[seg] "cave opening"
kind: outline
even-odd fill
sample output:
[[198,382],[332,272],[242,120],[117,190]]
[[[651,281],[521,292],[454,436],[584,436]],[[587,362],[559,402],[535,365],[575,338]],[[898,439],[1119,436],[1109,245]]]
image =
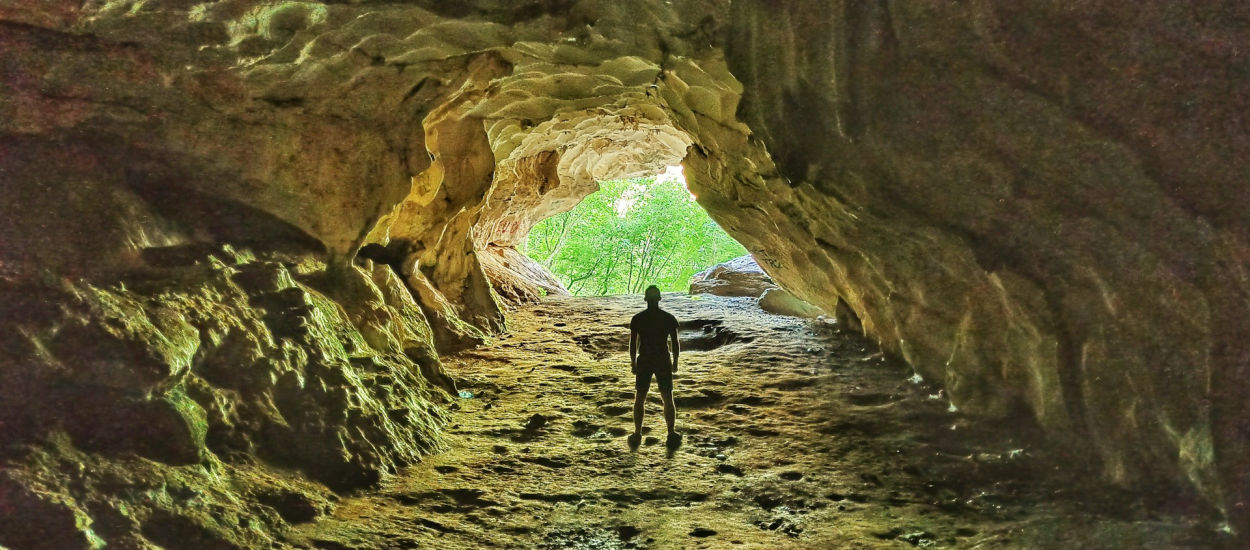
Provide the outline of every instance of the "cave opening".
[[646,286],[654,284],[666,292],[687,290],[692,275],[710,266],[747,254],[746,249],[731,237],[696,203],[694,194],[688,189],[680,166],[670,166],[663,173],[652,176],[598,182],[599,190],[586,197],[572,209],[554,215],[534,225],[523,244],[523,252],[552,272],[571,294],[589,296],[641,293]]
[[[921,2],[467,0],[439,1],[8,2],[0,13],[0,322],[0,548],[528,548],[849,547],[1158,548],[1245,547],[1250,537],[1250,374],[1250,247],[1245,212],[1247,82],[1236,8],[1184,9],[1172,4]],[[775,305],[806,306],[834,315],[771,315],[757,286],[733,295],[741,270],[661,303],[679,319],[683,351],[675,392],[684,447],[665,449],[656,399],[650,401],[641,449],[626,446],[635,380],[628,367],[628,319],[644,306],[641,285],[684,291],[684,273],[659,281],[647,267],[623,281],[562,278],[559,255],[527,256],[534,228],[588,200],[625,225],[615,206],[646,210],[646,192],[624,201],[635,179],[680,163],[698,203],[743,249]],[[632,260],[641,241],[619,238],[584,246],[581,261]]]

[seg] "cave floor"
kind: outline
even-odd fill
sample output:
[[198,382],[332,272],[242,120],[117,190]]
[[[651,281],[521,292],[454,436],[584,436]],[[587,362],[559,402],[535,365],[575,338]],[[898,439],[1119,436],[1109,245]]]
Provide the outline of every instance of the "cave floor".
[[[911,371],[859,337],[835,333],[827,324],[766,314],[750,299],[667,295],[661,306],[680,318],[685,349],[675,387],[682,446],[667,451],[659,396],[652,390],[645,421],[652,433],[637,450],[630,450],[632,384],[627,355],[627,319],[644,304],[638,297],[552,298],[512,313],[509,333],[487,347],[445,358],[446,367],[474,397],[460,399],[442,451],[392,477],[371,491],[343,498],[333,515],[293,528],[287,536],[292,545],[313,548],[882,548],[1204,548],[1213,546],[1211,517],[1186,500],[1163,494],[1130,493],[1103,485],[1061,453],[1041,444],[1035,431],[1008,423],[972,422],[950,409],[940,393],[911,377]],[[1156,500],[1151,512],[1141,502]]]

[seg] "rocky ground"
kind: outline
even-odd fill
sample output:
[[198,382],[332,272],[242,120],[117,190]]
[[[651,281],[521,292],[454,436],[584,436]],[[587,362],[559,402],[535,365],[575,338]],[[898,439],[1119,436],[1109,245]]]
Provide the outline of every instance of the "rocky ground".
[[1049,445],[1025,422],[994,425],[967,420],[938,393],[865,340],[836,332],[827,324],[765,314],[752,299],[667,295],[661,305],[682,320],[683,356],[676,383],[679,429],[687,435],[679,449],[665,449],[658,395],[649,401],[646,422],[651,434],[636,451],[630,448],[632,381],[628,371],[626,322],[643,305],[639,297],[551,298],[512,314],[509,333],[490,346],[447,358],[448,371],[460,377],[463,394],[448,433],[448,448],[384,482],[380,488],[340,500],[333,515],[294,528],[287,542],[310,548],[779,548],[1206,548],[1224,545],[1214,514],[1170,489],[1131,493],[1100,484],[1080,462]]

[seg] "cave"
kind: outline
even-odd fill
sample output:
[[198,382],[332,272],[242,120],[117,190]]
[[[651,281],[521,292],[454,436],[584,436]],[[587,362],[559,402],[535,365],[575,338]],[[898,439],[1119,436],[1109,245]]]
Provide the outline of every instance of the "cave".
[[[0,6],[0,548],[800,547],[1244,547],[1250,535],[1250,198],[1245,181],[1250,150],[1250,10],[1234,3],[711,0],[309,1],[53,0]],[[570,297],[546,269],[516,250],[536,222],[573,207],[605,180],[658,173],[679,164],[700,206],[754,257],[763,277],[816,318],[770,315],[752,298],[671,292],[660,303],[678,316],[687,350],[675,395],[683,445],[628,448],[628,315],[642,307],[642,296]]]

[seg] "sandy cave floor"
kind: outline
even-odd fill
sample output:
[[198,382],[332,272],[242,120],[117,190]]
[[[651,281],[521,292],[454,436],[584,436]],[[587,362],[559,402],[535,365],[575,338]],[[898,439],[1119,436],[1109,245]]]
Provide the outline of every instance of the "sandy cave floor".
[[[512,313],[509,332],[491,346],[446,358],[446,367],[474,397],[460,400],[447,436],[447,449],[385,481],[378,489],[343,499],[332,516],[294,528],[288,542],[307,548],[590,548],[1210,548],[1219,544],[1213,518],[1194,503],[1165,494],[1132,494],[1096,483],[1074,460],[1039,445],[1034,431],[1014,425],[973,422],[950,410],[944,398],[860,337],[836,333],[822,323],[766,314],[751,300],[670,294],[660,305],[681,319],[684,352],[675,384],[681,447],[667,451],[659,397],[653,388],[645,421],[652,433],[637,450],[630,450],[632,383],[627,357],[627,319],[644,305],[639,297],[553,298]],[[1155,513],[1141,505],[1144,499],[1155,499]]]

